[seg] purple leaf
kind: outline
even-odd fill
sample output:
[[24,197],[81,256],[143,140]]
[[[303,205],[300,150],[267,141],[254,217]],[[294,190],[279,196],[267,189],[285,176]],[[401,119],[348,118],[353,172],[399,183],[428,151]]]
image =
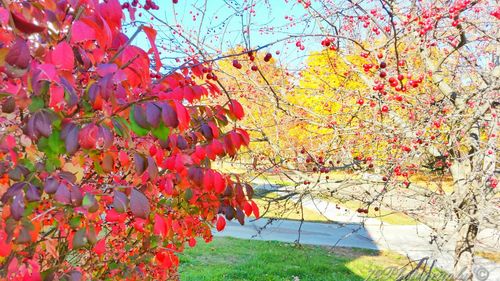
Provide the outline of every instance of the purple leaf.
[[203,171],[201,168],[195,167],[190,167],[188,171],[188,177],[195,185],[200,186],[203,184]]
[[66,139],[68,135],[71,130],[72,129],[77,126],[75,124],[70,122],[65,122],[67,123],[63,123],[62,126],[60,136],[62,140],[66,140]]
[[5,62],[12,66],[19,68],[24,69],[28,68],[31,60],[30,50],[25,40],[18,37],[14,43],[10,48],[9,51],[5,57]]
[[156,128],[159,125],[161,116],[161,112],[160,108],[156,105],[153,103],[151,102],[146,104],[146,119],[147,121],[151,126]]
[[40,191],[38,187],[32,184],[30,184],[29,183],[28,188],[26,191],[26,199],[29,203],[30,202],[40,201],[41,197]]
[[245,217],[244,213],[241,209],[237,208],[236,213],[236,217],[238,221],[241,225],[244,225],[244,217]]
[[39,138],[40,135],[38,131],[35,126],[35,115],[32,115],[28,121],[24,131],[25,134],[30,137],[30,138],[35,140]]
[[59,181],[52,177],[48,177],[45,181],[44,186],[44,191],[49,194],[52,194],[56,192],[58,188],[59,184]]
[[71,202],[71,194],[66,185],[62,183],[60,183],[57,188],[57,190],[55,194],[55,199],[59,202],[63,204],[70,204]]
[[141,105],[135,105],[134,107],[133,105],[133,110],[134,118],[136,122],[140,127],[144,128],[148,128],[150,127],[147,121],[145,111]]
[[213,133],[211,127],[205,123],[204,122],[201,126],[201,132],[204,137],[209,141],[211,141],[213,138]]
[[34,118],[34,122],[35,130],[37,130],[39,134],[45,137],[51,136],[50,135],[52,131],[52,126],[51,128],[52,121],[50,120],[50,116],[46,113],[42,111],[40,112],[35,113]]
[[134,156],[134,161],[136,173],[141,176],[144,172],[146,168],[146,163],[144,157],[138,153],[135,153]]
[[178,117],[176,111],[168,104],[164,103],[161,107],[162,111],[162,119],[164,123],[167,127],[176,128],[179,124]]
[[80,271],[74,270],[69,273],[69,281],[81,281],[82,279],[82,273]]
[[10,199],[17,195],[17,196],[21,196],[22,194],[22,190],[25,185],[24,181],[20,183],[16,183],[11,186],[2,196],[1,201],[5,205],[8,201]]
[[58,176],[65,180],[72,183],[75,183],[77,179],[75,175],[73,173],[65,171],[61,171]]
[[149,202],[147,198],[144,194],[139,191],[135,189],[132,189],[130,197],[130,208],[133,214],[138,217],[140,218],[147,219],[149,215],[150,211],[150,207]]
[[112,146],[114,137],[113,138],[113,134],[111,131],[107,126],[101,125],[99,128],[99,133],[103,140],[104,140],[103,147],[105,149],[107,149]]
[[83,196],[79,187],[75,185],[72,185],[70,193],[70,199],[73,206],[77,207],[82,205]]
[[22,218],[25,207],[25,204],[23,196],[20,194],[18,194],[13,197],[13,200],[10,207],[11,215],[15,220],[19,220]]
[[183,136],[179,135],[177,137],[177,147],[182,150],[186,149],[187,147],[188,149],[188,144],[186,140]]
[[62,85],[65,91],[66,95],[65,99],[67,103],[68,106],[71,107],[77,104],[78,102],[78,96],[75,91],[73,87],[65,78],[61,76],[60,79]]
[[125,193],[116,190],[115,189],[114,194],[113,206],[117,212],[122,213],[126,212],[127,211],[128,199]]
[[148,172],[150,179],[155,179],[158,175],[158,168],[155,161],[154,160],[151,156],[148,156],[147,159],[148,167],[147,165]]
[[75,153],[78,149],[79,145],[78,139],[78,135],[80,130],[79,127],[75,126],[74,127],[70,129],[67,135],[65,140],[65,144],[66,152],[71,155]]
[[113,73],[109,73],[99,80],[100,95],[101,95],[103,99],[107,100],[113,95],[114,91]]
[[97,96],[100,95],[100,89],[96,82],[95,83],[91,85],[88,90],[88,94],[89,100],[93,103],[95,103]]

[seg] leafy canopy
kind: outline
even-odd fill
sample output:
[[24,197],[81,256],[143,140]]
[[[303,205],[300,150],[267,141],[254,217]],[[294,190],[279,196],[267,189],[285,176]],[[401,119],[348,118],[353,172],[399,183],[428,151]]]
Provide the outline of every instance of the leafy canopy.
[[157,73],[161,65],[155,43],[156,29],[143,26],[137,28],[145,33],[153,45],[150,52],[155,59],[154,72],[147,51],[133,45],[122,31],[124,17],[119,0],[97,1],[43,0],[33,2],[3,1],[0,8],[0,102],[2,111],[0,115],[0,276],[12,280],[140,279],[146,276],[155,280],[175,278],[179,261],[176,254],[184,249],[186,243],[194,247],[199,236],[210,242],[212,237],[211,228],[214,224],[219,232],[225,227],[225,219],[237,218],[243,224],[244,217],[254,213],[258,218],[258,208],[251,199],[253,191],[250,186],[210,168],[210,162],[219,157],[234,156],[241,147],[249,144],[249,136],[244,130],[229,124],[243,117],[241,105],[235,100],[210,106],[200,104],[200,99],[209,97],[220,90],[216,86],[202,79],[202,65],[193,58],[183,71],[165,76]]

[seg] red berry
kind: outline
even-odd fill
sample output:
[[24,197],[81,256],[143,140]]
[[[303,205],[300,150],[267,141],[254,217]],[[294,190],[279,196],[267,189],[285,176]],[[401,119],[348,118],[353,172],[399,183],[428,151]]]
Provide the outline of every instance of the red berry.
[[254,64],[251,68],[252,71],[257,71],[258,69],[259,68],[255,65]]
[[385,62],[381,62],[380,64],[380,68],[386,68],[386,66],[387,66]]
[[242,67],[240,63],[239,64],[238,60],[233,60],[232,64],[233,66],[234,67],[238,69],[241,69]]
[[264,59],[265,62],[269,62],[272,57],[272,54],[271,53],[267,53],[264,58]]

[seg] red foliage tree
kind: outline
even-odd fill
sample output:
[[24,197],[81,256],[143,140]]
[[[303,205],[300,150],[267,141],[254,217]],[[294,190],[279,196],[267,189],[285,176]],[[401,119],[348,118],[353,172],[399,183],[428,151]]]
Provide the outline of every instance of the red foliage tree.
[[[176,252],[182,252],[185,242],[194,247],[198,236],[210,241],[212,237],[211,227],[215,225],[219,231],[225,227],[225,218],[236,218],[243,224],[245,215],[258,214],[250,186],[210,168],[210,163],[218,157],[231,156],[249,143],[249,135],[237,126],[223,130],[226,125],[244,116],[238,102],[230,99],[225,105],[207,106],[199,102],[218,91],[215,85],[202,81],[202,65],[197,63],[179,73],[164,76],[152,72],[148,52],[130,44],[131,40],[122,32],[123,12],[118,0],[105,1],[75,0],[23,2],[3,0],[0,7],[0,99],[1,106],[0,121],[0,276],[12,280],[107,279],[175,279],[179,261]],[[156,30],[148,27],[141,27],[153,45],[150,51],[154,58],[156,72],[161,66],[155,43]]]

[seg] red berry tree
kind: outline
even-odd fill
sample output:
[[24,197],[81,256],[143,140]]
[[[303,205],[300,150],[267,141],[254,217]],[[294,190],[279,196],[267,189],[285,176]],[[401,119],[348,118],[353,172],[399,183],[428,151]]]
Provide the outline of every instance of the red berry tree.
[[[241,106],[233,99],[222,105],[206,105],[201,101],[220,91],[216,85],[203,81],[202,64],[194,63],[182,72],[162,76],[157,72],[162,65],[155,45],[156,29],[142,26],[137,30],[145,32],[153,46],[150,52],[155,59],[154,70],[147,52],[136,46],[122,31],[123,13],[118,0],[103,2],[80,0],[22,2],[3,0],[0,7],[0,130],[0,277],[12,280],[107,279],[137,279],[147,277],[155,280],[175,278],[179,261],[176,253],[182,251],[186,244],[194,246],[198,237],[211,241],[213,225],[220,231],[225,227],[225,217],[244,223],[244,217],[254,213],[258,216],[258,209],[251,199],[253,191],[250,186],[210,168],[210,162],[219,157],[234,156],[241,147],[249,144],[249,135],[234,124],[244,116]],[[150,8],[158,7],[152,1],[148,1]]]

